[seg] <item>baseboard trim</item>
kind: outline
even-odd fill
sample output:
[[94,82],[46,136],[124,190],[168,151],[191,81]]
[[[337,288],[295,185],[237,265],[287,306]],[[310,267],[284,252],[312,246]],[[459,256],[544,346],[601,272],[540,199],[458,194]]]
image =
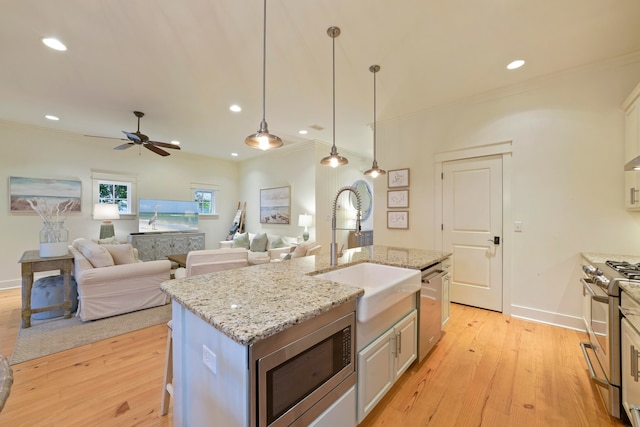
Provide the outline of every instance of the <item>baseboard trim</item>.
[[586,332],[583,318],[581,317],[552,312],[516,305],[511,305],[511,316],[514,317],[534,322],[547,324],[574,330]]

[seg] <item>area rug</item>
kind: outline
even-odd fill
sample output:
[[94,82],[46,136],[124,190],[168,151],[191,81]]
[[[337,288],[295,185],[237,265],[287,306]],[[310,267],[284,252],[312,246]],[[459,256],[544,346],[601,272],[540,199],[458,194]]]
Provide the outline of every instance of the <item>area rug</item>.
[[151,326],[168,322],[171,318],[171,303],[163,306],[151,308],[98,320],[86,322],[82,322],[77,316],[69,319],[60,318],[45,320],[33,320],[30,328],[20,328],[17,337],[10,364],[12,365],[36,358],[88,344]]

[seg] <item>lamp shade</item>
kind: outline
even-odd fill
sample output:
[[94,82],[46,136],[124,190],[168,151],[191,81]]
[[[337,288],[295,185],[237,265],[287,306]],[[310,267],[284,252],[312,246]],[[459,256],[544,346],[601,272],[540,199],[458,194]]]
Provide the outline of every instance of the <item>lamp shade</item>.
[[299,216],[299,222],[298,224],[299,226],[308,227],[312,225],[312,216],[308,214],[302,214],[300,215]]
[[120,218],[118,204],[94,204],[93,219],[100,220],[111,220]]

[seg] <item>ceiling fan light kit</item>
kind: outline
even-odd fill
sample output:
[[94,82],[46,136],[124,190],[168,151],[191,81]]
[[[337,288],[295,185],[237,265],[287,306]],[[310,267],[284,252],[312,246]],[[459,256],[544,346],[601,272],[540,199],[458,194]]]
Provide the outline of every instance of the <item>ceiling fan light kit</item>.
[[371,65],[368,69],[373,73],[374,79],[374,100],[373,104],[374,108],[373,134],[373,151],[374,157],[371,169],[365,171],[364,175],[370,176],[375,179],[377,176],[386,174],[386,171],[378,167],[376,156],[376,74],[380,69],[380,65]]
[[331,151],[329,156],[323,158],[320,162],[321,165],[330,166],[334,168],[341,165],[345,165],[348,163],[348,159],[338,154],[335,142],[335,38],[339,36],[341,31],[339,27],[333,26],[327,29],[327,33],[332,39],[333,51],[333,141]]
[[266,0],[264,0],[263,25],[263,88],[262,98],[263,116],[260,124],[260,128],[257,133],[248,136],[245,140],[245,144],[253,148],[265,150],[281,147],[283,145],[283,141],[277,136],[269,133],[268,126],[265,118],[266,116],[266,104],[265,100],[266,96]]

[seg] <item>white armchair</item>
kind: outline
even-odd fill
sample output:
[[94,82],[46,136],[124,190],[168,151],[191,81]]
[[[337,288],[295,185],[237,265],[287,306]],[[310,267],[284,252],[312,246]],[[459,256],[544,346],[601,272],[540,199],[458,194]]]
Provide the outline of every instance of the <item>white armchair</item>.
[[223,249],[203,250],[191,251],[187,253],[186,268],[179,268],[175,271],[174,275],[176,279],[220,271],[248,266],[248,254],[246,250],[242,248],[227,248]]

